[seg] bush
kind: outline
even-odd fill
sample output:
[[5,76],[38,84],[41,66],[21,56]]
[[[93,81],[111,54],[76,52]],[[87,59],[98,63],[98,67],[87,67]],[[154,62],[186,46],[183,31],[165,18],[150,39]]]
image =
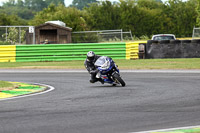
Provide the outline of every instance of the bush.
[[0,41],[0,45],[12,45],[10,42],[2,41]]
[[143,35],[139,37],[136,37],[134,34],[133,39],[134,40],[149,40],[149,37],[147,35]]
[[72,37],[72,42],[75,43],[95,43],[99,42],[98,36],[94,33],[88,33],[86,34],[73,34]]

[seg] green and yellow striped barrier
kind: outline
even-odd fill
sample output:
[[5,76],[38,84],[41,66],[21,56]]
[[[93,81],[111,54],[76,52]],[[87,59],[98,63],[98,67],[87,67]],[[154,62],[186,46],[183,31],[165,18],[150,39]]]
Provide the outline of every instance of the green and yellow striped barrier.
[[130,42],[126,43],[126,59],[138,59],[139,57],[138,53],[139,55],[139,44],[147,43],[147,41],[136,41],[134,42]]
[[14,45],[1,45],[0,48],[0,62],[16,62],[16,46]]
[[87,51],[94,51],[96,54],[101,55],[105,55],[113,58],[114,59],[138,59],[138,49],[139,43],[143,43],[145,42],[136,41],[135,42],[131,42],[125,43],[126,42],[114,43],[88,43],[68,44],[45,44],[25,45],[0,45],[0,62],[33,62],[38,61],[36,62],[53,61],[59,61],[78,60],[85,60]]
[[21,45],[16,47],[16,62],[23,62],[42,61],[59,61],[78,60],[85,60],[87,52],[90,51],[94,51],[96,54],[101,55],[106,55],[111,57],[115,59],[125,59],[126,50],[125,43],[82,43],[78,44],[53,44],[43,45],[45,44],[39,45]]

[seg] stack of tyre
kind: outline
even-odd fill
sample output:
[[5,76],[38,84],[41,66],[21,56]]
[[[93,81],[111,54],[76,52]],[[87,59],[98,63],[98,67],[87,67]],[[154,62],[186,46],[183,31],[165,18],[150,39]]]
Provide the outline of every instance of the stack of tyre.
[[145,57],[148,58],[199,58],[200,56],[200,39],[196,39],[192,40],[148,40],[147,42],[145,51],[146,55]]

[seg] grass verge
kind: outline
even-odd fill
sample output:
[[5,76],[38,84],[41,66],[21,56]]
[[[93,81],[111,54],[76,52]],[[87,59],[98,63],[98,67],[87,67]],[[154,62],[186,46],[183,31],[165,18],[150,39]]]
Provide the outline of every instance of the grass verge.
[[16,85],[11,83],[7,81],[0,81],[0,91],[5,90],[10,90],[15,88],[16,86]]
[[[116,59],[114,60],[119,67],[119,69],[200,69],[200,58],[179,58],[177,59],[142,59],[134,60]],[[26,69],[85,69],[84,65],[84,61],[65,61],[63,62],[4,62],[0,63],[0,68],[4,68],[15,69],[19,68]]]

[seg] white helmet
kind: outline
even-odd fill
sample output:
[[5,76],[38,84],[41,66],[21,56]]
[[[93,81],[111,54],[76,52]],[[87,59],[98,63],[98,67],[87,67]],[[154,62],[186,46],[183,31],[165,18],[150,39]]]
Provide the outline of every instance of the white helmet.
[[95,53],[93,51],[89,51],[87,54],[87,58],[89,61],[93,61],[95,57]]

